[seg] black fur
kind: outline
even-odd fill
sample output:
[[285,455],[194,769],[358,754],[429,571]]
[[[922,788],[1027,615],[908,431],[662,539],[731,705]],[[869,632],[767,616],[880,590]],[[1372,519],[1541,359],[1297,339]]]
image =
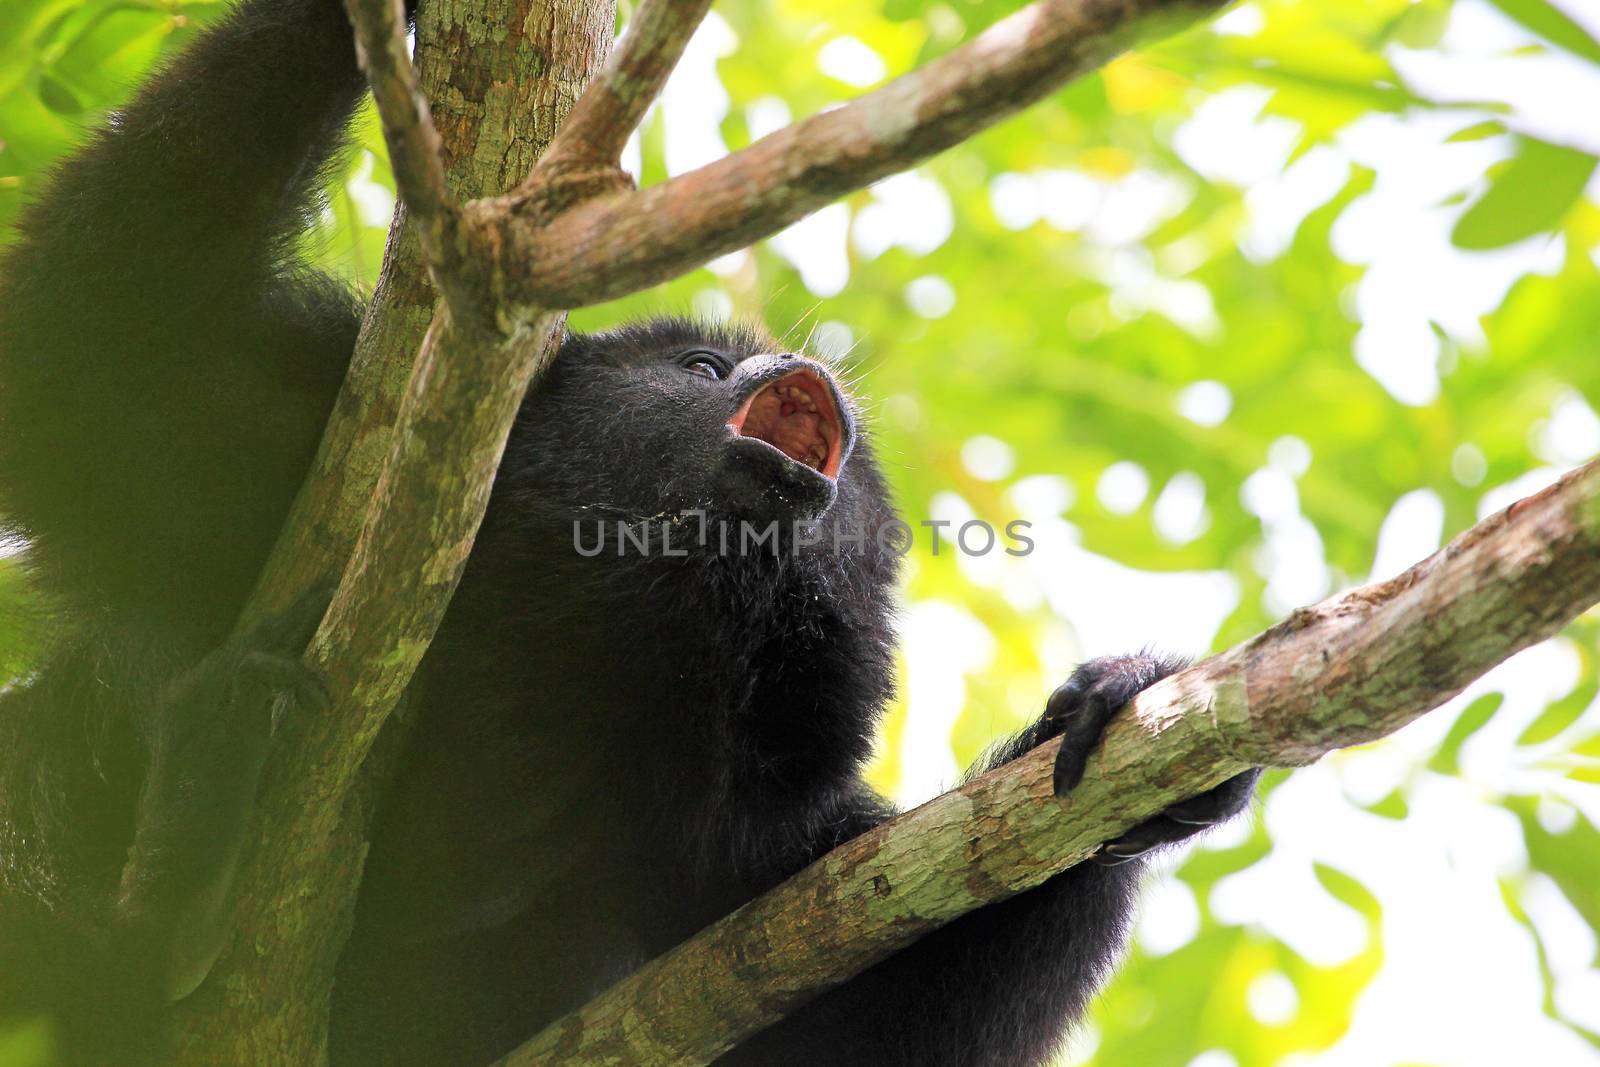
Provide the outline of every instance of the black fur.
[[[374,828],[356,921],[334,988],[332,1051],[335,1064],[484,1064],[634,968],[893,812],[859,777],[891,681],[895,555],[853,535],[891,517],[886,491],[860,429],[835,485],[725,428],[742,395],[802,363],[759,331],[662,320],[568,340],[517,420],[464,581],[407,697],[412,732]],[[305,470],[353,346],[358,312],[347,292],[294,259],[293,246],[362,85],[336,0],[246,0],[57,173],[28,215],[0,276],[0,496],[9,526],[29,538],[31,568],[55,629],[54,651],[33,677],[0,699],[0,1014],[53,1013],[69,1061],[129,1063],[155,1008],[201,979],[221,936],[212,928],[278,709],[316,705],[321,694],[295,660],[320,601],[232,641],[227,635]],[[726,1064],[1039,1064],[1100,983],[1124,941],[1139,864],[1082,865],[1029,892],[956,921],[727,1055]],[[989,767],[1064,733],[1062,784],[1074,783],[1108,716],[1176,663],[1142,655],[1087,664],[1052,699],[1041,722],[996,750]],[[1130,833],[1103,857],[1117,862],[1243,809],[1255,780],[1249,774]],[[818,543],[725,554],[699,524],[802,520]],[[653,553],[579,553],[573,533],[620,520],[648,530]],[[701,349],[722,365],[718,381],[692,373],[682,358]]]

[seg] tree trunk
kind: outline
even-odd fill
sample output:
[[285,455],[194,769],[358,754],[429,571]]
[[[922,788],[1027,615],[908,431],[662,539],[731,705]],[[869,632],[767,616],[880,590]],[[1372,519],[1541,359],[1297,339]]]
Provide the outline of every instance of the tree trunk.
[[[325,1062],[328,1006],[335,964],[346,939],[360,876],[374,767],[361,767],[383,717],[335,714],[314,726],[269,767],[259,799],[257,826],[239,869],[236,936],[202,988],[174,1009],[176,1043],[168,1063],[204,1067],[220,1064],[314,1064]],[[615,0],[428,0],[419,17],[415,61],[441,137],[451,184],[464,195],[485,195],[512,187],[527,174],[607,55],[615,32]],[[433,315],[435,293],[404,209],[392,221],[385,262],[341,398],[294,514],[259,588],[256,611],[286,603],[274,595],[330,582],[347,564],[366,519],[420,345]],[[394,632],[349,630],[389,649],[403,644]],[[558,335],[559,320],[532,343],[531,363]],[[401,652],[413,667],[427,645],[410,641]],[[462,472],[486,489],[495,456],[488,469]],[[428,514],[410,511],[412,525],[427,532]],[[461,491],[462,485],[439,485],[437,492]],[[464,559],[470,536],[455,554]]]

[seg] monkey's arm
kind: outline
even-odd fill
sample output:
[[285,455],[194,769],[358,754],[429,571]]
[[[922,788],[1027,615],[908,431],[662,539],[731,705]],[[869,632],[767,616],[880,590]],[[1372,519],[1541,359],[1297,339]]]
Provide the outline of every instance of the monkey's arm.
[[187,995],[204,979],[228,935],[225,907],[262,772],[270,750],[276,715],[327,710],[327,696],[319,677],[300,657],[327,608],[327,594],[307,595],[290,610],[225,643],[164,689],[144,743],[149,752],[133,832],[110,921],[123,928],[132,954],[145,960],[160,996],[170,1001]]
[[[1023,1067],[1048,1063],[1070,1025],[1079,1018],[1122,952],[1133,913],[1141,866],[1137,853],[1180,840],[1245,809],[1259,775],[1254,770],[1137,827],[1097,857],[1057,875],[1039,887],[965,915],[822,997],[717,1061],[725,1065],[796,1065],[817,1063],[887,1067]],[[1053,736],[1065,736],[1057,787],[1075,785],[1106,721],[1138,692],[1182,664],[1149,656],[1132,656],[1088,662],[1053,695],[1042,720],[998,748],[977,772],[1002,765]],[[892,816],[885,804],[864,793],[853,800],[843,841]]]
[[155,77],[47,181],[20,224],[18,240],[0,270],[0,494],[8,519],[31,537],[46,574],[109,605],[217,632],[231,620],[305,468],[353,345],[356,317],[349,295],[296,264],[295,253],[315,187],[362,91],[349,28],[338,0],[246,0]]
[[[92,658],[65,660],[35,683],[0,694],[0,738],[27,754],[45,748],[58,755],[87,723],[121,736],[100,738],[79,760],[32,760],[0,767],[0,1019],[18,1016],[49,1016],[65,1063],[140,1063],[159,1008],[193,990],[206,975],[228,933],[224,907],[278,714],[299,714],[326,702],[322,687],[299,657],[327,604],[320,593],[219,647],[153,694],[125,682],[97,683]],[[128,798],[133,780],[140,782],[137,803]],[[46,736],[19,739],[18,729]]]

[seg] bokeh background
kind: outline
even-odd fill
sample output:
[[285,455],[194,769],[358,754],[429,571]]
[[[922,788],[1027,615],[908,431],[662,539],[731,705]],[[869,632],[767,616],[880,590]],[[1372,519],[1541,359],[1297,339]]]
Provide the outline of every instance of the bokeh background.
[[[572,316],[579,329],[658,311],[757,318],[791,341],[846,365],[908,520],[1030,521],[1030,555],[934,553],[920,529],[904,593],[901,697],[888,713],[874,780],[905,804],[931,797],[996,736],[1025,724],[1079,659],[1148,645],[1201,656],[1340,588],[1401,570],[1471,523],[1600,451],[1600,6],[1585,0],[1251,0],[1187,34],[1130,55],[967,144],[659,290]],[[1132,955],[1061,1062],[1142,1067],[1600,1066],[1600,617],[1514,658],[1448,705],[1389,739],[1268,780],[1258,819],[1217,833],[1151,877]],[[1021,4],[971,0],[723,0],[709,18],[627,156],[643,183],[690,169],[946,52]],[[5,0],[0,5],[0,225],[9,222],[49,169],[152,66],[226,9],[212,0]],[[307,246],[357,287],[372,285],[393,200],[391,176],[370,114]],[[0,1033],[0,1064],[36,1062],[40,1033]],[[31,635],[0,630],[0,672],[25,671]],[[0,557],[0,600],[18,596],[13,564]]]

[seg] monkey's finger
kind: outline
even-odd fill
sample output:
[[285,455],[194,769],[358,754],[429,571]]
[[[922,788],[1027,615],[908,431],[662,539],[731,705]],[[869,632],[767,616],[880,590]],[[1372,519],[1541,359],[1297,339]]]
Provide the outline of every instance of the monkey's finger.
[[1168,807],[1161,814],[1134,827],[1121,837],[1103,845],[1101,850],[1119,862],[1130,859],[1163,845],[1180,842],[1210,827],[1241,813],[1248,807],[1261,773],[1260,768],[1245,772],[1198,796]]
[[1053,784],[1056,795],[1065,795],[1081,782],[1091,754],[1098,745],[1103,731],[1120,706],[1102,686],[1090,684],[1076,675],[1054,693],[1046,710],[1047,722],[1053,715],[1060,724],[1061,743],[1054,766]]
[[1042,718],[1055,732],[1060,732],[1080,711],[1092,683],[1079,672],[1075,673],[1055,689],[1047,700]]
[[1056,757],[1053,772],[1053,787],[1056,795],[1061,796],[1068,793],[1080,783],[1086,770],[1088,760],[1098,739],[1097,735],[1088,735],[1087,731],[1073,731],[1064,735]]

